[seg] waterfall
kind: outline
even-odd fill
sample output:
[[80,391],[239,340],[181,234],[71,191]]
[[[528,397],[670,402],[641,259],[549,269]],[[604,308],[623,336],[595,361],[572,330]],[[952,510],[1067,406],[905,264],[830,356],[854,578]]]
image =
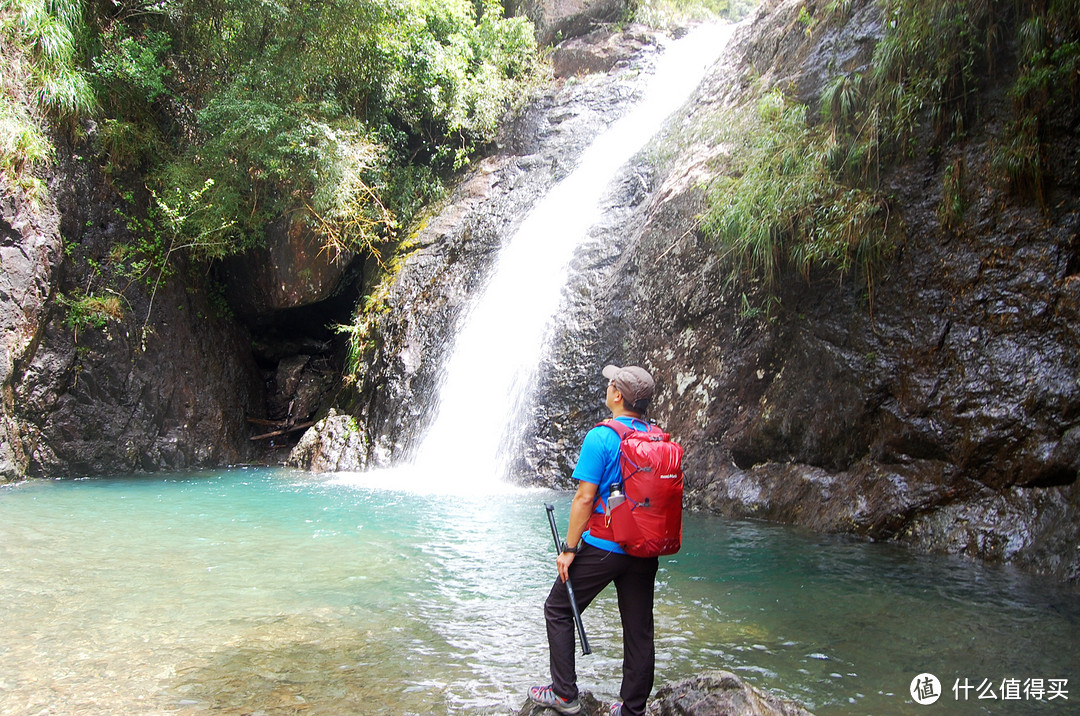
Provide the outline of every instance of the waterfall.
[[503,485],[508,459],[501,447],[524,425],[523,409],[538,364],[547,328],[558,308],[570,260],[599,217],[599,204],[620,169],[659,131],[667,117],[687,100],[730,39],[732,25],[701,25],[667,47],[658,60],[640,101],[623,117],[615,122],[587,148],[575,169],[536,204],[501,251],[489,281],[464,318],[445,371],[433,421],[418,448],[404,482],[417,489],[454,492],[493,491]]

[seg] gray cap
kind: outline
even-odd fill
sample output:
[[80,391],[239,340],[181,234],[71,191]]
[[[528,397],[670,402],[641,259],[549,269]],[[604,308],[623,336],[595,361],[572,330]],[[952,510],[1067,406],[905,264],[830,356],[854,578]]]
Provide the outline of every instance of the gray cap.
[[638,366],[621,367],[613,365],[607,365],[602,372],[604,377],[614,381],[615,386],[623,396],[627,404],[631,406],[636,406],[642,403],[646,404],[654,396],[655,386],[653,378],[646,370]]

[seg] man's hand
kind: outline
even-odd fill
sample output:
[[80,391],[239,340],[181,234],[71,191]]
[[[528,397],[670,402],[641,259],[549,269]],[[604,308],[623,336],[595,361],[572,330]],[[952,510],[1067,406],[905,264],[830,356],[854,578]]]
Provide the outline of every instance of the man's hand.
[[560,579],[564,582],[568,579],[568,570],[576,555],[574,552],[561,552],[557,558],[557,566]]

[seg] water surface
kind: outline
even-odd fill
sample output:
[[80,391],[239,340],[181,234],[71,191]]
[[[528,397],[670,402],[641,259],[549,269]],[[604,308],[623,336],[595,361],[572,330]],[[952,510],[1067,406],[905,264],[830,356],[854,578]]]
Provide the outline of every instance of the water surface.
[[[554,575],[551,537],[542,503],[553,500],[563,527],[570,495],[540,490],[510,490],[495,496],[422,495],[278,469],[241,469],[158,477],[32,482],[0,489],[0,708],[3,714],[232,713],[381,714],[508,713],[521,707],[526,686],[546,681],[547,658],[541,609]],[[1073,690],[1080,685],[1079,609],[1075,591],[1013,570],[911,554],[898,548],[756,523],[689,514],[683,552],[662,562],[657,591],[658,684],[716,667],[733,670],[753,683],[799,700],[819,714],[1074,713],[1080,690],[1066,701],[954,701],[954,679],[1067,678]],[[614,593],[605,593],[584,616],[594,655],[578,658],[581,686],[610,701],[618,689],[621,649]],[[922,671],[937,674],[948,693],[935,707],[916,706],[908,694],[910,680]]]

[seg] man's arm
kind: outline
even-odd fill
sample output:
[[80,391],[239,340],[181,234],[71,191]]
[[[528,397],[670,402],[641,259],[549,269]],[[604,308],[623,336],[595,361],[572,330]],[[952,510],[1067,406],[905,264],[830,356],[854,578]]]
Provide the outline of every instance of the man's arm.
[[[566,543],[571,546],[580,546],[581,536],[585,530],[590,516],[594,508],[594,503],[598,485],[584,481],[579,481],[578,487],[571,504],[568,528],[566,535]],[[566,582],[569,567],[575,557],[575,553],[565,552],[556,557],[559,575],[562,580]]]

